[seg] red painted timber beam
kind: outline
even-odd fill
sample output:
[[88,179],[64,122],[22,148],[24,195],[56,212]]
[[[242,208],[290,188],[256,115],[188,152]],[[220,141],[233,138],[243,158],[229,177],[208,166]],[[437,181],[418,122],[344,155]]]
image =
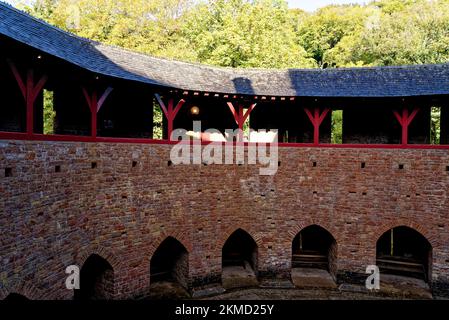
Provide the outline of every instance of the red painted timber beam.
[[43,75],[35,85],[34,76],[34,72],[32,68],[27,71],[27,76],[25,81],[21,76],[14,63],[10,60],[8,60],[8,63],[16,80],[26,104],[26,131],[28,135],[32,135],[34,131],[34,104],[38,96],[39,95],[48,79],[47,75]]
[[[0,131],[0,140],[38,141],[56,141],[79,142],[102,143],[116,143],[139,144],[158,144],[167,145],[177,143],[173,141],[141,138],[128,138],[106,137],[98,137],[94,138],[89,136],[57,135],[34,134],[30,136],[25,133],[9,132],[4,132]],[[415,144],[410,145],[394,144],[321,144],[318,146],[311,143],[279,143],[278,147],[299,148],[314,148],[316,147],[330,149],[375,149],[398,150],[449,150],[449,145],[429,145]],[[202,145],[209,145],[210,141],[202,141]],[[245,146],[253,145],[256,143],[249,143],[245,142]]]
[[166,106],[161,97],[159,94],[155,94],[155,96],[167,120],[168,128],[167,132],[168,134],[168,139],[170,142],[172,136],[174,119],[175,119],[182,106],[187,102],[183,99],[181,99],[177,104],[175,108],[174,105],[174,99],[172,98],[171,97],[168,101],[168,107]]
[[409,116],[409,111],[405,106],[402,111],[402,115],[400,115],[398,111],[393,111],[396,118],[400,124],[402,128],[402,137],[401,141],[402,145],[407,145],[408,143],[408,128],[416,116],[419,111],[419,108],[414,108],[414,109],[410,115]]
[[303,108],[306,113],[314,128],[314,145],[318,145],[320,136],[319,131],[321,125],[330,110],[330,108],[325,108],[323,112],[321,113],[320,114],[320,109],[319,107],[315,107],[313,111],[313,115],[312,112],[307,108]]
[[87,103],[91,112],[91,135],[94,139],[95,138],[97,134],[97,115],[107,98],[113,90],[113,88],[109,87],[108,87],[102,95],[98,101],[98,94],[96,90],[90,95],[85,87],[83,87],[82,90]]
[[237,111],[232,103],[233,102],[227,102],[228,106],[232,113],[235,121],[238,126],[240,130],[239,141],[243,143],[243,128],[244,124],[247,120],[250,114],[254,109],[258,103],[254,103],[250,105],[246,112],[244,112],[244,108],[243,104],[239,104],[238,106],[238,110]]

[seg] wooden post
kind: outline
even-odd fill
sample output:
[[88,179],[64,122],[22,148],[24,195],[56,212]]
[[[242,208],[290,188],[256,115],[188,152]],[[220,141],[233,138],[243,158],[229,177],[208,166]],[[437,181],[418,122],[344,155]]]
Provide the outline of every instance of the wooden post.
[[244,124],[247,120],[249,116],[256,106],[258,104],[256,103],[251,104],[246,112],[244,112],[244,108],[243,104],[239,104],[237,108],[239,109],[237,110],[236,110],[232,102],[227,102],[228,106],[232,113],[235,121],[240,131],[239,133],[238,142],[243,142],[243,130]]
[[159,94],[155,94],[155,96],[167,120],[167,127],[168,140],[171,141],[172,135],[173,130],[174,120],[176,117],[181,108],[185,103],[186,101],[182,98],[177,104],[175,108],[174,105],[174,99],[172,98],[168,100],[168,107],[166,106],[161,97]]
[[390,234],[390,256],[393,256],[394,254],[394,231],[395,230],[391,229]]
[[413,120],[416,116],[419,110],[419,108],[414,108],[414,109],[410,115],[408,110],[405,106],[402,110],[402,114],[398,114],[400,113],[396,111],[393,111],[396,118],[402,127],[401,142],[402,145],[407,145],[408,143],[408,128]]
[[91,112],[91,136],[95,139],[97,135],[97,115],[110,93],[112,92],[113,88],[109,87],[108,87],[102,95],[98,101],[98,94],[96,90],[95,89],[91,96],[85,87],[83,87],[82,90],[87,103]]
[[34,79],[34,73],[33,69],[29,69],[27,73],[26,82],[23,80],[14,63],[10,60],[7,61],[13,73],[26,104],[26,131],[28,135],[32,135],[34,132],[34,104],[39,94],[42,90],[44,86],[48,79],[47,75],[43,75],[39,80],[35,86]]
[[315,107],[313,111],[313,115],[312,112],[307,108],[303,108],[306,113],[314,128],[314,139],[313,142],[316,146],[317,144],[318,146],[320,137],[319,130],[322,123],[329,112],[331,108],[325,108],[323,112],[321,114],[319,107]]

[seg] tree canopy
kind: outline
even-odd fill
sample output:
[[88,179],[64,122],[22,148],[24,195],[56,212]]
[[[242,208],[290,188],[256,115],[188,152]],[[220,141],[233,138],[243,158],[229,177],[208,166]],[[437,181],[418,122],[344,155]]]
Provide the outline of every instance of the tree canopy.
[[36,0],[30,5],[21,5],[28,12],[54,25],[83,37],[157,56],[226,67],[259,68],[301,68],[394,65],[449,62],[449,0],[387,0],[373,1],[366,5],[333,5],[322,8],[310,14],[298,9],[289,9],[285,0],[64,0]]

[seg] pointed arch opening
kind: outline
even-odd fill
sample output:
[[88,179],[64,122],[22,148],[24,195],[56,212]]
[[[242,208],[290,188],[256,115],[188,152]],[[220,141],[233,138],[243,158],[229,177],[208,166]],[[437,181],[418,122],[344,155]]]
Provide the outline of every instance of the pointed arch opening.
[[292,281],[297,286],[331,287],[335,287],[335,283],[337,267],[337,242],[330,232],[318,225],[311,225],[301,230],[295,237],[292,242]]
[[420,279],[427,282],[431,279],[432,247],[429,241],[419,232],[409,227],[403,226],[398,226],[387,231],[379,238],[376,244],[376,262],[382,274],[387,274],[403,276]]
[[74,300],[105,300],[112,299],[114,291],[114,273],[113,268],[107,260],[96,254],[92,254],[85,261],[80,271],[80,290],[74,290]]
[[150,289],[152,298],[181,298],[188,297],[189,279],[189,257],[188,252],[184,245],[174,238],[172,237],[168,237],[161,243],[153,255],[150,262],[150,279],[151,287]]
[[254,240],[248,233],[241,229],[239,229],[229,236],[222,249],[222,281],[223,287],[228,288],[246,287],[258,285],[257,277],[258,263],[258,248],[257,244]]

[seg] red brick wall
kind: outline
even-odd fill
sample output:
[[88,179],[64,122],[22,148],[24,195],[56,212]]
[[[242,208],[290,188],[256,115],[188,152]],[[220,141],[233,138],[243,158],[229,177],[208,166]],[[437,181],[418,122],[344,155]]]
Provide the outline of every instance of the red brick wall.
[[[258,166],[246,165],[168,166],[170,146],[126,144],[0,141],[0,258],[0,298],[13,291],[35,299],[71,298],[74,294],[65,288],[65,267],[72,264],[81,265],[89,255],[95,253],[106,259],[114,269],[114,297],[125,298],[148,295],[150,259],[160,243],[169,235],[177,239],[188,249],[190,282],[194,287],[220,280],[222,247],[229,236],[240,227],[252,235],[258,246],[259,276],[278,274],[289,276],[292,240],[301,229],[312,224],[317,224],[327,229],[337,241],[337,268],[342,280],[347,278],[347,272],[364,273],[366,265],[375,263],[377,239],[390,228],[401,225],[412,227],[423,234],[433,246],[432,278],[435,289],[444,288],[449,282],[449,215],[448,211],[449,153],[443,150],[324,149],[296,148],[280,148],[281,167],[275,177],[259,176]],[[12,168],[13,177],[4,177],[4,168]],[[61,172],[55,172],[55,165],[61,166]],[[360,163],[365,161],[366,167],[362,169]],[[405,165],[403,170],[398,169],[399,164]],[[93,169],[92,162],[97,162],[97,167]]]

